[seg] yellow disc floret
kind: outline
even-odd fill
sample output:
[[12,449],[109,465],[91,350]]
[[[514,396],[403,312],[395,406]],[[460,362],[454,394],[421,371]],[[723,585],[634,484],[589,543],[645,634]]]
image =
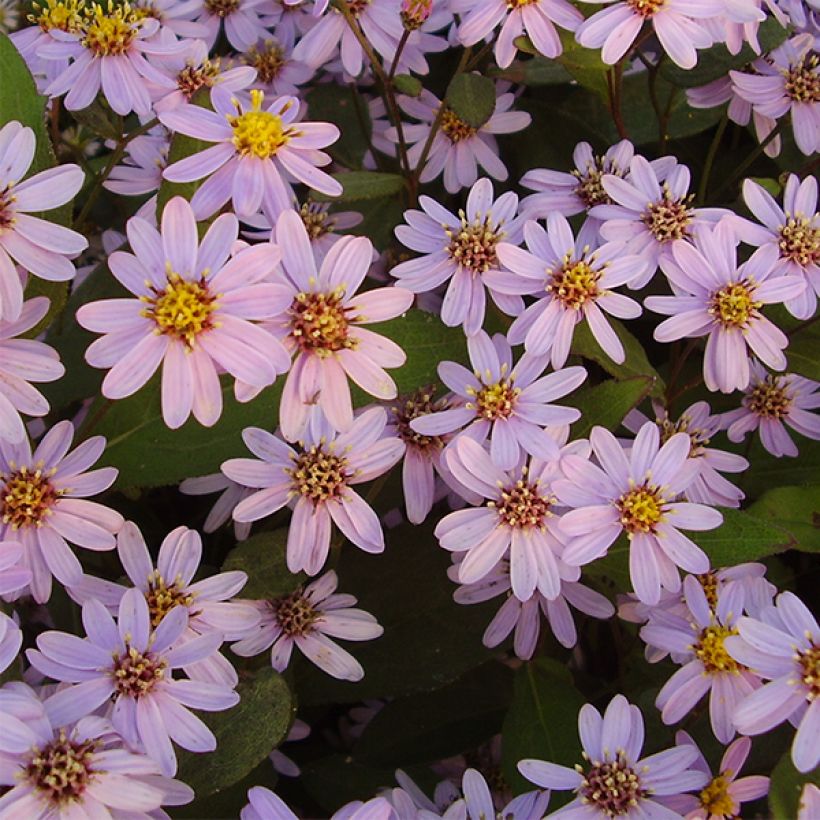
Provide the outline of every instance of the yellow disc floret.
[[126,53],[139,31],[140,22],[145,16],[132,9],[127,2],[117,6],[110,0],[107,7],[97,4],[86,10],[83,28],[85,35],[81,43],[97,57],[116,56]]
[[657,526],[664,518],[664,500],[659,489],[648,484],[632,488],[617,500],[616,505],[620,514],[620,521],[629,536],[656,532]]
[[33,3],[34,13],[28,16],[30,22],[40,27],[43,31],[47,32],[55,29],[68,32],[75,32],[80,30],[82,23],[81,13],[84,5],[82,0],[46,0],[45,4]]
[[716,674],[724,672],[738,673],[743,667],[729,655],[725,647],[725,638],[739,634],[736,629],[714,624],[702,630],[698,641],[693,648],[696,656],[702,663],[706,672],[710,674]]
[[[270,111],[261,111],[265,93],[254,88],[251,92],[251,110],[226,117],[233,130],[233,143],[238,153],[244,156],[255,156],[261,159],[267,159],[275,155],[281,147],[288,143],[293,134],[292,130],[285,127],[281,116]],[[238,101],[236,102],[237,112],[242,111]]]
[[729,283],[721,289],[713,294],[709,311],[718,323],[727,328],[744,328],[752,318],[756,318],[762,303],[754,299],[755,285],[750,281],[745,280],[740,282]]
[[159,291],[152,288],[156,296],[140,298],[150,305],[141,313],[156,322],[157,332],[171,336],[185,343],[189,348],[193,347],[196,337],[201,333],[215,326],[213,315],[218,306],[217,295],[211,294],[204,280],[194,281],[184,279],[176,273],[169,270],[166,289]]
[[699,798],[701,806],[707,815],[735,817],[736,803],[728,792],[729,782],[728,778],[732,774],[728,771],[715,777],[700,793]]

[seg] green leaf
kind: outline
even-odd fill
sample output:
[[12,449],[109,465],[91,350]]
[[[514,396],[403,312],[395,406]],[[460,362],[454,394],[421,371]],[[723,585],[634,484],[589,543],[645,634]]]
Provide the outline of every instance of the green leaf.
[[795,541],[794,547],[803,551],[820,552],[820,486],[814,485],[805,487],[790,486],[773,488],[765,493],[753,504],[748,509],[748,514],[769,521],[791,534]]
[[248,576],[248,581],[242,591],[242,597],[256,600],[277,598],[292,593],[305,579],[304,574],[294,575],[288,570],[286,562],[286,551],[287,529],[279,529],[271,532],[262,532],[237,545],[228,555],[222,567],[223,571],[244,571]]
[[592,387],[578,391],[565,399],[566,403],[583,411],[581,419],[573,425],[571,439],[587,437],[595,424],[614,430],[623,420],[626,414],[650,394],[654,383],[653,378],[648,376],[637,376],[620,381],[608,380]]
[[705,532],[687,532],[688,536],[700,546],[708,555],[713,567],[727,567],[779,553],[796,546],[796,539],[783,527],[767,523],[760,518],[740,510],[721,508],[724,519],[723,524],[717,529]]
[[815,381],[820,381],[820,330],[815,324],[803,329],[799,329],[792,334],[788,347],[785,352],[788,359],[788,370]]
[[91,105],[84,109],[72,111],[71,115],[74,120],[85,126],[96,135],[108,140],[119,141],[122,135],[117,125],[117,118],[103,102],[99,96]]
[[339,164],[351,169],[361,169],[364,156],[368,149],[372,130],[372,124],[368,107],[354,88],[327,83],[315,86],[305,96],[311,120],[334,123],[340,129],[340,138],[326,150]]
[[573,79],[563,66],[557,61],[538,56],[530,60],[515,60],[510,67],[506,69],[494,68],[490,70],[491,77],[519,84],[537,87],[567,84]]
[[816,485],[820,484],[820,441],[811,440],[790,432],[799,447],[799,458],[776,457],[767,452],[761,444],[757,433],[749,434],[755,438],[747,457],[752,467],[741,477],[739,484],[750,499],[757,499],[772,488],[781,486]]
[[397,74],[393,79],[393,83],[395,87],[400,93],[413,97],[419,97],[424,87],[419,79],[408,74]]
[[802,774],[796,770],[791,759],[791,751],[785,753],[772,772],[769,795],[769,806],[773,820],[793,820],[797,817],[800,806],[800,799],[804,786],[809,782],[820,788],[820,768],[808,774]]
[[571,767],[580,760],[581,753],[577,726],[578,712],[585,700],[574,686],[572,676],[564,664],[550,658],[539,658],[520,667],[516,673],[513,700],[504,722],[502,733],[502,766],[506,780],[517,794],[534,787],[518,773],[517,764],[520,759],[533,758]]
[[311,196],[315,201],[334,202],[355,202],[393,196],[403,190],[405,182],[402,176],[390,173],[367,171],[353,171],[337,173],[330,175],[342,185],[344,191],[337,197],[330,197],[315,191],[311,191]]
[[199,798],[217,793],[243,778],[259,764],[286,737],[293,719],[295,707],[289,688],[282,677],[268,667],[241,681],[237,687],[241,700],[234,708],[225,711],[201,715],[204,721],[215,734],[218,748],[206,757],[195,753],[180,751],[178,777],[193,788]]
[[584,47],[579,44],[572,33],[560,29],[560,34],[563,48],[562,53],[555,59],[580,85],[598,95],[606,103],[609,97],[608,91],[607,74],[612,68],[603,63],[599,51]]
[[479,128],[487,122],[494,113],[496,103],[495,86],[492,80],[479,74],[473,73],[458,74],[451,82],[446,93],[446,103],[457,117],[473,128]]

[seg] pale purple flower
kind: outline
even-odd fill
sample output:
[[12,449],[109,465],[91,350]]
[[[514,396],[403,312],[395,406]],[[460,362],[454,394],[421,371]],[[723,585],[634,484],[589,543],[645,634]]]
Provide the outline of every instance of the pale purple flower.
[[288,532],[287,563],[291,572],[305,571],[312,576],[318,573],[327,558],[332,520],[350,542],[367,552],[378,553],[384,550],[384,537],[378,516],[352,487],[371,480],[388,471],[401,457],[404,445],[397,437],[382,438],[388,416],[382,407],[373,407],[359,415],[348,432],[337,435],[326,429],[313,436],[310,430],[298,452],[279,438],[259,428],[246,428],[242,439],[257,459],[231,459],[222,464],[222,471],[233,481],[259,490],[238,504],[233,514],[237,521],[257,521],[293,503],[293,515]]
[[570,367],[542,376],[547,364],[547,357],[525,352],[514,366],[511,345],[503,335],[497,333],[492,339],[482,329],[476,334],[468,338],[467,343],[472,372],[456,362],[444,361],[438,367],[439,378],[455,395],[451,408],[429,414],[410,422],[411,429],[425,435],[445,435],[460,431],[481,444],[490,439],[489,452],[494,463],[503,470],[512,470],[525,454],[547,460],[555,459],[559,453],[556,441],[543,427],[559,428],[577,421],[581,415],[577,409],[551,404],[555,399],[568,395],[586,379],[586,370],[579,366]]
[[77,165],[62,165],[43,171],[23,180],[34,158],[36,139],[32,129],[12,120],[0,128],[0,320],[17,321],[23,306],[23,288],[15,262],[36,276],[49,281],[68,281],[75,276],[75,267],[69,260],[87,248],[88,242],[80,233],[30,214],[53,210],[71,200],[83,185],[84,173]]
[[[466,208],[455,215],[428,196],[423,196],[418,200],[423,210],[409,210],[403,215],[407,224],[395,227],[395,235],[403,245],[424,255],[401,263],[389,272],[413,293],[424,293],[435,289],[449,280],[441,311],[442,321],[449,326],[463,325],[466,335],[471,336],[479,331],[484,321],[486,303],[485,275],[499,268],[496,247],[502,240],[516,245],[521,239],[520,223],[516,218],[518,198],[514,192],[504,193],[495,200],[491,181],[483,177],[472,186],[467,199]],[[515,316],[524,309],[521,297],[491,292],[491,296],[502,311]]]
[[579,713],[579,734],[583,748],[583,762],[574,769],[539,760],[527,759],[518,762],[518,769],[525,778],[543,788],[574,791],[577,797],[553,815],[570,820],[593,820],[599,817],[622,817],[626,820],[636,820],[649,817],[653,820],[675,820],[680,815],[662,806],[661,799],[705,786],[709,779],[707,774],[691,766],[697,760],[698,750],[690,746],[678,746],[641,758],[644,736],[644,723],[639,709],[619,694],[611,700],[603,716],[591,704],[584,704]]
[[709,710],[711,726],[716,738],[724,745],[729,743],[736,733],[732,717],[735,705],[760,685],[759,677],[736,661],[728,653],[725,644],[726,637],[737,634],[736,623],[744,611],[744,586],[737,582],[730,582],[716,593],[716,600],[709,602],[704,588],[697,578],[690,575],[684,581],[684,596],[687,610],[684,617],[669,615],[651,619],[641,630],[641,637],[649,644],[672,654],[676,662],[684,665],[662,686],[655,704],[661,711],[664,724],[677,723],[690,713],[705,694],[709,693]]
[[209,50],[212,50],[222,27],[229,44],[241,52],[268,34],[264,18],[260,15],[267,13],[269,4],[266,0],[200,0],[199,7],[190,15],[194,20],[203,25],[206,31],[203,37]]
[[[445,189],[450,193],[456,193],[461,189],[470,187],[477,181],[479,165],[493,179],[505,181],[509,175],[506,167],[498,155],[498,145],[494,135],[519,132],[531,123],[531,114],[511,110],[516,96],[506,91],[506,85],[496,84],[497,97],[493,115],[477,129],[459,118],[453,110],[446,106],[439,128],[434,137],[427,162],[419,176],[422,183],[431,182],[443,173]],[[404,126],[404,134],[409,144],[408,159],[412,167],[417,166],[442,102],[425,88],[418,98],[399,97],[401,109],[420,122]],[[398,142],[396,128],[390,128],[386,135],[393,143]]]
[[55,350],[42,342],[26,338],[14,338],[28,334],[45,316],[49,308],[49,300],[43,296],[25,301],[17,321],[8,321],[0,318],[0,439],[13,443],[20,443],[26,438],[26,430],[19,413],[41,418],[49,412],[49,403],[31,383],[51,382],[61,377],[66,372]]
[[[0,612],[0,675],[17,659],[23,641],[23,634],[17,622],[3,612]],[[6,544],[0,544],[0,550],[5,551]],[[0,569],[0,581],[2,581],[4,573]]]
[[149,17],[158,20],[161,25],[158,35],[165,37],[174,35],[182,40],[189,38],[200,38],[206,35],[207,31],[205,26],[190,19],[195,13],[198,0],[187,0],[183,3],[178,0],[136,0],[131,6]]
[[295,179],[328,196],[339,196],[342,192],[341,184],[317,167],[329,164],[331,158],[321,150],[339,138],[339,129],[331,123],[299,121],[301,102],[295,97],[277,97],[266,104],[263,91],[251,90],[249,107],[217,86],[211,95],[214,111],[189,103],[159,114],[160,121],[170,130],[216,144],[168,166],[163,173],[164,178],[173,182],[189,182],[208,177],[192,197],[191,204],[198,219],[206,219],[218,211],[230,200],[238,217],[252,216],[262,208],[270,220],[275,220],[280,212],[291,208],[294,197],[289,180]]
[[114,167],[103,185],[108,190],[123,196],[141,196],[157,192],[162,182],[162,172],[167,163],[170,142],[169,135],[160,128],[161,133],[146,134],[135,138],[128,143],[122,163]]
[[248,804],[240,811],[240,820],[298,820],[297,816],[291,811],[281,798],[265,787],[256,786],[248,789]]
[[355,658],[330,638],[360,641],[375,639],[383,633],[383,629],[372,615],[360,609],[353,608],[357,601],[353,595],[337,593],[338,577],[334,571],[329,571],[310,584],[278,599],[257,602],[262,621],[252,634],[232,646],[234,653],[244,657],[252,657],[271,647],[271,665],[281,673],[289,664],[294,646],[321,670],[338,679],[356,681],[364,678],[364,670]]
[[820,71],[817,55],[813,53],[813,37],[806,34],[793,37],[769,53],[766,60],[756,61],[755,66],[757,73],[751,74],[740,71],[729,71],[733,85],[737,94],[752,104],[754,110],[764,116],[776,120],[790,113],[795,142],[802,154],[811,155],[820,148],[820,100],[817,93]]
[[726,647],[730,656],[770,682],[746,697],[734,711],[734,722],[739,732],[750,735],[763,734],[788,719],[798,728],[791,749],[792,762],[800,772],[811,772],[820,760],[820,745],[817,741],[820,731],[820,630],[814,617],[802,601],[791,592],[782,592],[776,599],[774,605],[762,611],[759,618],[741,617],[736,625],[740,635],[726,638]]
[[50,595],[52,574],[65,586],[77,582],[82,576],[81,564],[67,543],[97,551],[115,548],[115,534],[123,524],[122,516],[109,508],[85,499],[107,489],[113,484],[118,472],[113,466],[87,471],[101,457],[106,442],[102,436],[90,437],[69,453],[75,429],[70,421],[62,421],[50,428],[32,454],[28,440],[13,445],[0,441],[0,539],[17,541],[24,546],[23,566],[32,571],[31,593],[38,603],[45,603]]
[[520,794],[500,809],[496,810],[496,801],[483,775],[476,768],[466,768],[462,778],[462,791],[469,820],[488,820],[493,817],[508,818],[512,820],[542,820],[548,807],[550,792],[538,790]]
[[540,54],[553,59],[564,51],[555,24],[573,33],[583,21],[583,15],[566,0],[530,0],[510,3],[506,0],[452,0],[451,8],[461,16],[458,31],[459,40],[463,45],[472,46],[491,35],[498,25],[502,23],[494,49],[495,60],[501,68],[506,68],[512,63],[517,51],[515,41],[518,37],[527,36]]
[[812,411],[820,407],[820,384],[795,374],[788,373],[780,376],[768,373],[759,363],[752,361],[751,366],[751,378],[742,398],[742,408],[723,414],[723,423],[732,442],[741,442],[751,431],[758,430],[761,442],[766,450],[777,457],[798,455],[798,449],[787,430],[787,426],[802,435],[816,440],[820,438],[820,415]]
[[273,0],[268,5],[266,11],[266,26],[278,42],[291,51],[299,39],[317,24],[318,18],[308,4],[300,1],[295,5],[287,2],[287,0]]
[[173,677],[173,670],[203,661],[217,651],[223,640],[221,633],[213,631],[184,642],[180,641],[187,627],[188,613],[186,607],[174,607],[156,629],[152,628],[149,606],[141,590],[133,588],[124,593],[119,605],[117,624],[102,602],[92,599],[82,606],[82,618],[87,638],[56,631],[42,632],[37,639],[37,650],[28,650],[26,654],[32,666],[52,679],[73,684],[50,695],[45,704],[51,719],[60,726],[91,713],[110,701],[110,718],[115,728],[130,746],[137,746],[158,763],[163,774],[171,776],[176,772],[177,762],[172,740],[183,748],[196,752],[214,751],[217,741],[211,731],[188,707],[212,712],[229,709],[239,701],[238,695],[227,685]]
[[349,802],[333,813],[330,820],[397,820],[397,816],[392,806],[385,797],[379,796],[366,801],[356,800]]
[[645,262],[620,242],[609,242],[593,249],[589,245],[589,230],[582,229],[576,239],[566,218],[557,212],[549,214],[546,231],[535,221],[525,223],[524,234],[528,250],[501,242],[496,250],[505,270],[487,273],[487,287],[509,295],[532,295],[538,298],[515,319],[507,335],[512,344],[524,343],[527,352],[538,356],[548,354],[554,368],[562,368],[569,354],[576,324],[586,319],[592,333],[605,353],[618,364],[626,360],[623,345],[605,317],[605,312],[620,318],[636,318],[641,312],[640,305],[632,299],[611,289],[631,281],[646,268]]
[[[758,37],[760,24],[767,19],[767,14],[761,7],[762,0],[731,0],[725,4],[725,10],[720,16],[702,19],[700,23],[711,35],[714,43],[723,43],[731,55],[738,55],[746,42],[756,54],[761,54],[761,48]],[[771,5],[772,0],[767,0],[767,4]]]
[[801,182],[798,176],[790,174],[785,185],[782,208],[762,186],[750,179],[744,180],[743,193],[745,203],[761,225],[735,215],[731,222],[742,241],[755,246],[773,246],[779,251],[774,273],[804,278],[807,286],[801,293],[785,302],[786,307],[797,319],[808,320],[814,315],[820,290],[820,214],[817,209],[818,185],[816,177],[808,176]]
[[12,596],[25,588],[32,581],[32,573],[24,564],[24,557],[25,551],[22,544],[11,540],[1,540],[0,545],[0,596]]
[[39,820],[62,820],[69,817],[119,818],[126,817],[141,820],[167,816],[159,807],[186,804],[194,798],[193,790],[183,783],[165,776],[152,758],[128,748],[109,721],[96,716],[83,716],[78,720],[63,720],[24,683],[12,683],[0,690],[0,717],[3,727],[0,746],[0,816],[7,818],[35,818]]
[[[179,489],[183,494],[197,496],[221,493],[209,512],[202,526],[203,533],[212,533],[232,518],[233,509],[243,500],[252,494],[253,490],[230,480],[222,472],[209,475],[185,479],[180,484]],[[243,541],[248,538],[252,526],[251,522],[241,522],[233,521],[234,535],[237,541]]]
[[235,378],[259,387],[267,386],[290,366],[290,357],[274,337],[253,323],[276,315],[290,303],[289,290],[282,284],[263,281],[280,260],[279,249],[268,242],[243,249],[227,260],[238,233],[238,222],[234,214],[223,214],[212,223],[200,244],[193,209],[182,197],[174,197],[164,208],[160,233],[144,219],[132,217],[125,226],[133,254],[117,250],[108,260],[113,275],[136,298],[104,300],[85,304],[77,312],[77,321],[86,329],[106,335],[89,345],[85,359],[94,367],[109,368],[101,389],[106,398],[121,399],[138,391],[162,364],[162,408],[164,421],[171,429],[180,427],[192,413],[204,426],[212,426],[222,413],[222,395],[217,366]]
[[678,65],[686,69],[692,69],[697,63],[696,49],[711,47],[713,40],[707,29],[695,20],[716,17],[727,13],[727,4],[718,0],[582,0],[588,3],[610,3],[607,7],[597,12],[583,22],[576,32],[576,41],[588,48],[603,47],[601,57],[604,62],[611,65],[617,63],[631,48],[646,22],[650,22],[664,52]]
[[621,532],[629,538],[630,575],[635,592],[643,603],[654,604],[660,600],[662,587],[675,592],[681,587],[677,566],[690,573],[703,573],[709,570],[709,557],[678,529],[709,530],[722,524],[722,515],[711,507],[676,500],[695,478],[700,466],[689,458],[690,438],[686,433],[676,433],[661,446],[659,428],[651,422],[644,425],[637,434],[628,457],[614,435],[603,427],[595,426],[590,434],[590,443],[600,467],[571,453],[561,458],[561,469],[567,478],[553,482],[553,490],[559,501],[575,509],[563,515],[559,525],[568,544],[561,557],[568,564],[582,566],[603,556]]
[[271,96],[297,95],[300,87],[309,81],[315,73],[314,68],[292,57],[292,48],[288,48],[275,40],[268,38],[251,46],[240,56],[241,60],[256,71],[256,78],[252,86]]

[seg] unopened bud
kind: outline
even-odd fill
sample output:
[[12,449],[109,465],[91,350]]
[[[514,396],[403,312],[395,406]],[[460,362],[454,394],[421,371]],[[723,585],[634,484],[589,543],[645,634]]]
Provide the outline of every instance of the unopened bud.
[[401,13],[402,22],[405,28],[410,31],[416,30],[422,26],[430,16],[432,10],[433,0],[402,0]]

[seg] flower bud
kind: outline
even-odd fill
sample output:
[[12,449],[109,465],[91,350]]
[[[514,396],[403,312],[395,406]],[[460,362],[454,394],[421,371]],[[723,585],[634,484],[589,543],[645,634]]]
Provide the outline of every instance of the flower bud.
[[406,30],[411,31],[418,30],[430,16],[432,10],[433,0],[402,0],[401,13],[402,22]]

